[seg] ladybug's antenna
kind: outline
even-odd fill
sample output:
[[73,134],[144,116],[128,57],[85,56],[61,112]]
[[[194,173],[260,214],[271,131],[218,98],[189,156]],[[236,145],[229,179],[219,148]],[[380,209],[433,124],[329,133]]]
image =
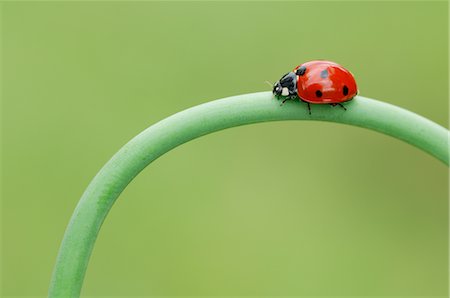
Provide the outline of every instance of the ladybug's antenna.
[[267,81],[264,82],[270,85],[270,87],[273,87],[273,84],[271,82]]

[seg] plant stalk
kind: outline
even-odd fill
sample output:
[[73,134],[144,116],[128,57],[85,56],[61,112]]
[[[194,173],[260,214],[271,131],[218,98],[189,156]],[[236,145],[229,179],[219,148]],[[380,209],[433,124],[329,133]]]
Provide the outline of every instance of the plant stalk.
[[363,127],[383,133],[404,141],[430,154],[448,165],[449,161],[449,130],[419,115],[390,104],[359,96],[344,104],[348,111],[328,105],[311,105],[312,112],[310,116],[306,104],[298,101],[289,101],[281,107],[279,101],[275,100],[270,92],[261,92],[230,97],[202,104],[175,114],[149,127],[126,144],[109,160],[93,179],[82,196],[73,214],[65,233],[54,269],[49,291],[49,297],[79,297],[91,253],[101,226],[109,211],[117,198],[134,177],[153,161],[170,150],[184,143],[201,136],[227,128],[261,122],[291,120],[313,120],[334,122]]

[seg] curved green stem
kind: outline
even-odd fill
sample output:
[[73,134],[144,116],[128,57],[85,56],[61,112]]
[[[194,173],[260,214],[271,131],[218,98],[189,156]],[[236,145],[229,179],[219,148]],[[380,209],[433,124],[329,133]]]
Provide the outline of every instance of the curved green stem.
[[116,153],[94,178],[84,193],[75,210],[65,233],[54,270],[48,297],[79,297],[84,276],[92,250],[100,228],[112,205],[123,190],[136,175],[155,159],[179,145],[206,134],[232,127],[259,122],[289,120],[317,120],[337,122],[368,128],[395,137],[411,144],[429,153],[448,165],[449,159],[448,141],[449,131],[433,122],[416,114],[392,105],[359,96],[345,104],[347,111],[339,107],[332,107],[328,105],[312,105],[312,115],[309,115],[305,104],[297,101],[288,102],[283,106],[273,98],[270,92],[257,93],[237,96],[214,101],[191,108],[173,115],[148,128],[134,138]]

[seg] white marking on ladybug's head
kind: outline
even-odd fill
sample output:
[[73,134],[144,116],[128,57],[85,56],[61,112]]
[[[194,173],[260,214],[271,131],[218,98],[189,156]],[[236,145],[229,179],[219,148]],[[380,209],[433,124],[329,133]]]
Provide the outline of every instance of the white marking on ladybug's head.
[[289,95],[289,91],[287,87],[283,87],[281,94],[283,96],[288,96]]

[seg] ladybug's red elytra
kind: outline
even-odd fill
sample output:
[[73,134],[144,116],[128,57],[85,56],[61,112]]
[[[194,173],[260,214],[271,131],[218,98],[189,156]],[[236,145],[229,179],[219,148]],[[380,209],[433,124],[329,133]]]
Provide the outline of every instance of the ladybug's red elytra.
[[298,99],[307,103],[310,115],[311,113],[310,104],[330,104],[333,106],[338,105],[347,110],[341,103],[351,100],[357,95],[358,91],[355,79],[351,72],[346,69],[342,66],[334,62],[323,60],[316,60],[307,62],[295,67],[293,71],[286,74],[278,81],[273,85],[273,93],[277,99],[283,99],[283,103],[291,99]]

